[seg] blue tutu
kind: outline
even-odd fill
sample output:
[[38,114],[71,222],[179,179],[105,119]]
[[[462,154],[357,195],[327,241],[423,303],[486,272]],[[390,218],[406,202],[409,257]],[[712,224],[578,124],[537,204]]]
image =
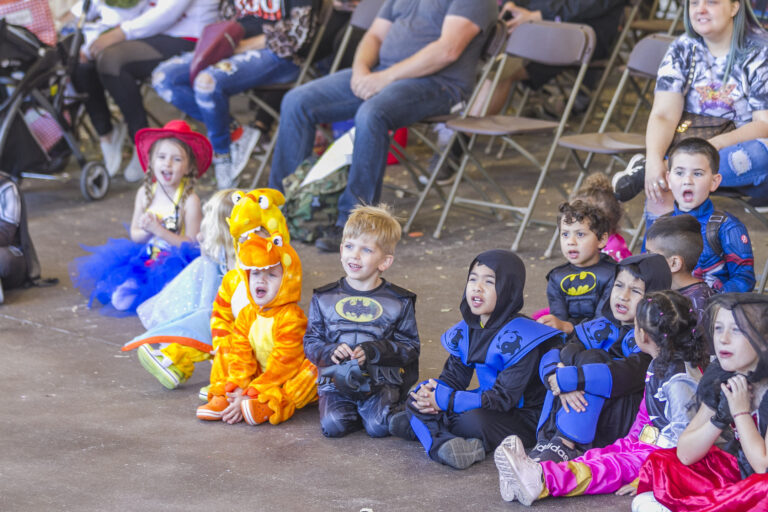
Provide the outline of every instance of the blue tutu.
[[120,288],[121,302],[119,309],[108,307],[101,310],[106,314],[135,313],[138,306],[157,293],[192,261],[201,254],[197,244],[185,243],[178,247],[172,246],[165,247],[152,259],[153,247],[151,243],[139,244],[127,239],[109,239],[105,245],[94,247],[80,245],[85,250],[92,254],[75,259],[69,266],[69,273],[75,288],[88,298],[88,308],[96,301],[106,306],[112,306],[113,293]]

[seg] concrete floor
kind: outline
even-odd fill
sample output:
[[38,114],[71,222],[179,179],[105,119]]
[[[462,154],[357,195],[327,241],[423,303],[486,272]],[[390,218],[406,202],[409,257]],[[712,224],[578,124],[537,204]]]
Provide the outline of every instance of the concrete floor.
[[[83,253],[78,244],[99,245],[109,236],[123,236],[122,224],[129,221],[135,186],[118,179],[104,201],[85,203],[75,182],[60,184],[28,181],[23,184],[30,214],[30,227],[46,277],[58,277],[61,284],[50,288],[8,291],[0,311],[0,340],[6,351],[0,363],[4,407],[0,416],[0,510],[256,510],[275,511],[376,510],[520,510],[523,506],[503,502],[499,496],[496,470],[491,457],[463,472],[429,461],[419,444],[392,438],[370,439],[363,432],[332,440],[321,436],[316,406],[310,406],[282,425],[253,427],[200,422],[194,417],[198,389],[206,383],[208,367],[205,362],[183,387],[172,392],[161,387],[139,364],[134,353],[121,353],[121,345],[144,330],[136,317],[109,318],[85,307],[85,299],[73,290],[67,276],[67,263]],[[405,236],[387,278],[418,293],[417,316],[422,341],[421,378],[437,377],[446,356],[438,341],[442,331],[459,319],[458,306],[469,261],[482,250],[509,246],[515,233],[508,215],[501,221],[455,209],[444,237],[438,241],[429,236],[439,214],[437,197],[430,198],[414,229],[426,233],[421,236]],[[551,233],[536,227],[527,232],[520,254],[527,263],[526,313],[545,306],[545,274],[563,259],[543,260],[540,256]],[[298,245],[305,269],[302,306],[307,306],[313,289],[342,275],[337,255]],[[534,505],[539,510],[629,510],[629,497],[602,496],[545,500]],[[499,173],[522,162],[508,159],[493,165],[515,197],[532,186],[531,173]],[[766,255],[766,232],[749,221],[760,269]],[[383,196],[403,216],[414,202],[387,189]],[[547,192],[538,213],[551,217],[561,198],[554,190]],[[390,170],[388,180],[410,185],[402,170]],[[199,192],[206,199],[213,189],[204,183]],[[564,183],[574,181],[571,171],[562,174]],[[637,219],[639,204],[629,207]]]

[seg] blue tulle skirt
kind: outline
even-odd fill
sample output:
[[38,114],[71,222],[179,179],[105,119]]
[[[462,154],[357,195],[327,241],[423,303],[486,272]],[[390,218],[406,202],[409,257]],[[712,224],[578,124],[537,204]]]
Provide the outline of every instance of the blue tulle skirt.
[[121,286],[121,303],[118,311],[113,307],[102,308],[105,314],[135,313],[139,305],[159,292],[192,261],[200,255],[199,246],[191,243],[184,243],[179,247],[171,246],[163,249],[152,258],[152,243],[139,244],[127,239],[109,239],[105,246],[80,246],[91,254],[75,259],[69,266],[69,273],[75,288],[88,298],[88,307],[92,307],[94,300],[106,306],[111,306],[113,294]]

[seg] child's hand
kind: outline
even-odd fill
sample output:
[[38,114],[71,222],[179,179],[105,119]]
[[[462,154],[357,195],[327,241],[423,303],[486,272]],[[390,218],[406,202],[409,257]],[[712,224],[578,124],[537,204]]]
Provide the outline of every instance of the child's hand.
[[634,482],[623,486],[618,490],[614,493],[621,496],[623,495],[636,496],[637,492],[637,488]]
[[238,387],[233,391],[225,394],[230,404],[222,413],[222,421],[223,421],[229,424],[233,424],[242,421],[242,414],[240,405],[243,399],[243,390]]
[[366,360],[366,357],[365,352],[362,348],[362,347],[358,345],[353,351],[352,359],[358,360],[357,361],[359,366],[361,367],[365,364]]
[[556,316],[550,314],[544,315],[537,320],[538,323],[544,324],[559,330],[568,334],[572,332],[574,328],[572,323],[558,319]]
[[[557,382],[556,372],[554,372],[547,377],[547,381],[554,396],[560,395],[561,391]],[[558,363],[557,368],[565,367],[564,363]]]
[[412,404],[421,414],[437,414],[440,410],[435,398],[435,390],[437,383],[434,379],[430,379],[429,381],[413,392],[410,395],[413,400]]
[[745,376],[740,374],[729,378],[726,382],[721,384],[721,388],[728,402],[728,404],[731,414],[731,418],[735,414],[742,412],[751,412],[752,408],[751,404],[752,400],[752,394],[749,383],[747,381]]
[[569,406],[576,412],[584,412],[586,407],[588,404],[584,396],[584,391],[578,390],[560,394],[561,403],[566,413],[570,412]]
[[342,343],[337,346],[332,355],[331,359],[336,365],[343,361],[350,358],[354,358],[354,352],[346,343]]
[[162,226],[159,221],[156,215],[150,212],[144,212],[139,220],[139,227],[144,230],[154,235],[157,235],[159,230]]

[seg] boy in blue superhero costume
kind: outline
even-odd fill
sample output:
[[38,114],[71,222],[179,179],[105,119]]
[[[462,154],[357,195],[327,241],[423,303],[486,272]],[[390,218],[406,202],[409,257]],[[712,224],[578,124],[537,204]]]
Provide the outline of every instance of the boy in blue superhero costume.
[[730,213],[716,210],[708,195],[717,189],[722,179],[719,173],[719,153],[710,143],[702,139],[690,138],[682,141],[671,149],[669,155],[669,170],[667,174],[667,182],[675,200],[674,210],[671,215],[691,214],[699,221],[704,242],[704,248],[694,270],[694,276],[702,279],[717,292],[750,292],[754,288],[755,282],[753,251],[747,229],[741,221]]
[[401,235],[401,226],[384,207],[360,206],[353,210],[344,227],[341,249],[341,260],[346,276],[338,281],[314,290],[304,342],[305,355],[319,369],[318,396],[321,428],[325,437],[341,437],[363,427],[371,437],[388,436],[388,423],[393,412],[401,408],[409,388],[417,381],[420,346],[415,316],[416,295],[381,278],[381,274],[392,265],[396,245]]
[[[542,355],[550,348],[562,342],[563,333],[549,326],[535,322],[519,314],[523,304],[523,291],[525,280],[525,267],[518,256],[509,251],[493,250],[479,254],[471,264],[465,291],[460,307],[463,319],[444,333],[440,341],[450,354],[439,378],[423,382],[414,389],[406,411],[395,414],[390,421],[390,433],[408,439],[418,439],[432,459],[458,469],[464,469],[484,459],[486,452],[494,450],[507,435],[516,434],[531,446],[535,440],[535,425],[546,392],[536,377],[536,369]],[[475,371],[478,378],[479,388],[467,390]]]
[[602,209],[579,199],[571,203],[566,202],[560,205],[559,210],[560,244],[562,253],[568,262],[553,269],[548,273],[547,297],[549,304],[549,314],[542,316],[538,321],[570,334],[576,325],[584,321],[593,319],[608,299],[611,291],[615,272],[615,261],[602,251],[608,239],[610,223]]
[[592,446],[602,447],[625,435],[631,426],[642,398],[646,371],[651,359],[648,355],[640,351],[634,341],[634,321],[637,304],[647,292],[670,289],[671,283],[671,272],[663,256],[656,254],[642,254],[626,258],[618,263],[610,300],[603,311],[605,316],[578,325],[563,348],[550,350],[542,358],[539,368],[541,379],[548,390],[537,429],[537,443],[529,456],[536,461],[548,460],[559,462],[573,459]]

